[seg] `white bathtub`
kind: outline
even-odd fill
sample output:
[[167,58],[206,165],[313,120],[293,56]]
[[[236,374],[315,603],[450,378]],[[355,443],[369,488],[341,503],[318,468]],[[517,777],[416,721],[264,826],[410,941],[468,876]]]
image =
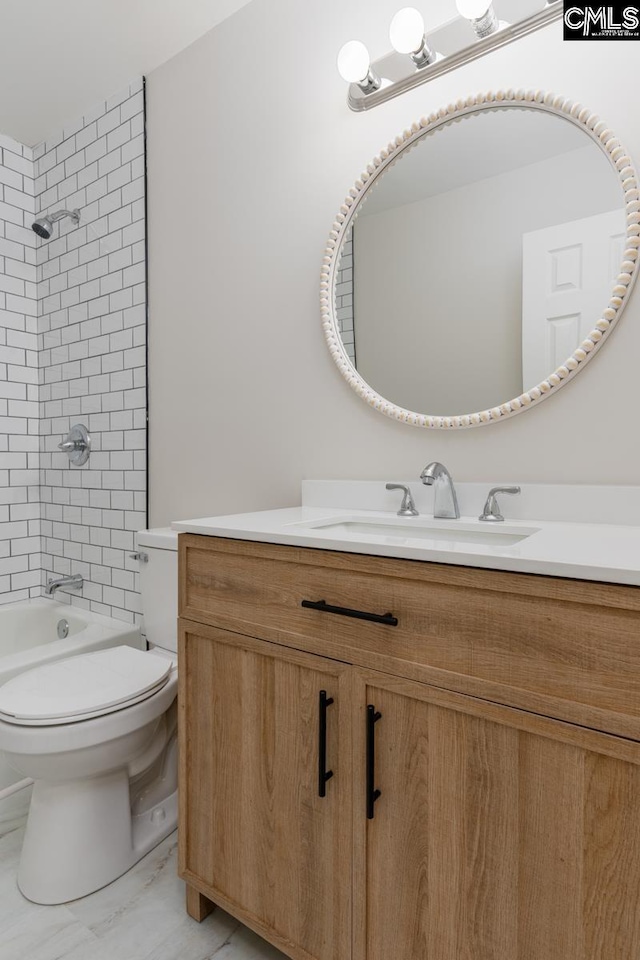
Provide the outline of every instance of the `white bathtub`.
[[[120,645],[127,645],[144,649],[145,644],[138,627],[51,600],[42,598],[0,606],[0,685],[22,672],[38,665],[89,651]],[[27,798],[12,794],[12,788],[21,780],[3,759],[0,752],[0,821],[15,817],[19,807],[23,807]],[[62,639],[58,637],[58,624],[66,620],[69,635]]]

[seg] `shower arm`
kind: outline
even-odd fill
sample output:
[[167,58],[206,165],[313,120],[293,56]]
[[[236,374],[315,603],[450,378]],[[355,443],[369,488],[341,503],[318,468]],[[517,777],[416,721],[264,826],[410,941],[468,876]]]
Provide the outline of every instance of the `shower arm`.
[[80,219],[80,211],[78,208],[71,211],[65,210],[60,210],[45,216],[52,222],[56,222],[65,217],[69,217],[77,224]]

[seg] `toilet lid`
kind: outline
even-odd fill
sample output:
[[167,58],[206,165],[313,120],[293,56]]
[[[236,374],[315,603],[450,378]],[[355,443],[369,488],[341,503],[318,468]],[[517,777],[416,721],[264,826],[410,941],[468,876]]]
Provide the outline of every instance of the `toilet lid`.
[[127,646],[118,646],[112,648],[74,656],[49,663],[24,672],[0,687],[0,718],[15,723],[42,725],[73,722],[106,714],[149,697],[167,683],[172,665],[170,660]]

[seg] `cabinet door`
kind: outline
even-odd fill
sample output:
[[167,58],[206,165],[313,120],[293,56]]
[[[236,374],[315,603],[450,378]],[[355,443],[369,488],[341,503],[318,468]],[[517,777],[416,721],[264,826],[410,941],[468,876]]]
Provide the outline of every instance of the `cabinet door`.
[[[267,938],[292,957],[319,960],[342,960],[350,955],[351,901],[351,696],[350,668],[343,664],[202,625],[180,621],[181,801],[180,875],[214,901]],[[321,784],[322,743],[326,744],[326,768],[333,775]],[[326,702],[321,705],[321,692],[326,691]]]
[[[638,960],[640,949],[640,744],[419,684],[362,671],[355,699],[355,736],[356,782],[354,816],[355,842],[355,960],[596,960]],[[373,778],[367,786],[366,730],[367,705],[374,707]],[[367,787],[381,792],[373,804],[373,819],[367,819]]]

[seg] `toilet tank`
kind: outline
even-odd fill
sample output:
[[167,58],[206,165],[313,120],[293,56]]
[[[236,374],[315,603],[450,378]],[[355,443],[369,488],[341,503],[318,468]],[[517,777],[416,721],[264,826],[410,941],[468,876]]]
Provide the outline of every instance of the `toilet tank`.
[[177,651],[177,603],[178,583],[177,532],[167,528],[139,531],[136,538],[138,551],[148,557],[148,561],[139,560],[140,587],[145,636],[150,644],[172,653]]

